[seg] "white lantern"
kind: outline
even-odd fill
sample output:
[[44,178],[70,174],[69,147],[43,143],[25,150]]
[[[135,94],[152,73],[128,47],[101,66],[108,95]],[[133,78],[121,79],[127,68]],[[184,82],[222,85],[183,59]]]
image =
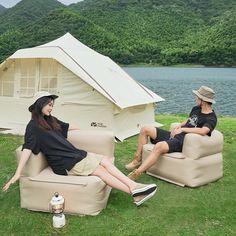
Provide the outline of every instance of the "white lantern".
[[65,200],[64,200],[63,196],[59,195],[59,193],[55,192],[50,202],[51,208],[52,213],[54,214],[53,217],[53,226],[56,228],[60,228],[64,226],[65,224],[65,215],[63,213],[65,204]]

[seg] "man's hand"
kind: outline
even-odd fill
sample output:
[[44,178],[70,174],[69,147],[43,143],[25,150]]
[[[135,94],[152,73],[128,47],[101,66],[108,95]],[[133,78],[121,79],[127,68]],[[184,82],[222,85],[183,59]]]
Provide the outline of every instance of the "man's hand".
[[171,132],[170,136],[173,138],[176,137],[174,136],[183,132],[181,128],[181,126],[177,126],[179,127],[174,128]]

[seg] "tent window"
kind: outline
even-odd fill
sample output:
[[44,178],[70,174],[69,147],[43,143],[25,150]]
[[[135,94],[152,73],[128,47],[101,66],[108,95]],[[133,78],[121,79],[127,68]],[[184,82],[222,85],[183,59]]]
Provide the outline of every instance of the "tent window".
[[40,90],[45,91],[47,91],[51,93],[56,93],[57,91],[57,63],[55,60],[49,59],[42,59],[40,62]]
[[2,72],[1,70],[0,81],[0,96],[13,97],[14,95],[14,81],[13,66],[10,67],[5,67]]
[[25,60],[21,60],[20,65],[21,76],[20,77],[20,97],[31,97],[33,96],[35,92],[36,76],[36,64],[35,60],[29,59],[23,59]]

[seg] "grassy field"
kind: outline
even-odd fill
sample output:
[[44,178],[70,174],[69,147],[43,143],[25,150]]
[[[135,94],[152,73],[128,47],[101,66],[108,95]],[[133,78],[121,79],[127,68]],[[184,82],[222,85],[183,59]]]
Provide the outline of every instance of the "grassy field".
[[[0,211],[1,215],[0,222],[0,235],[82,235],[100,235],[104,236],[109,235],[174,235],[188,236],[199,235],[209,236],[218,235],[236,235],[236,147],[235,143],[236,139],[236,118],[224,117],[220,117],[217,128],[224,134],[224,149],[223,153],[224,163],[224,177],[216,182],[195,189],[189,188],[183,188],[149,176],[145,174],[140,178],[140,182],[147,183],[156,183],[159,188],[155,196],[147,202],[138,208],[133,204],[130,196],[119,191],[113,190],[110,196],[107,207],[96,217],[88,216],[83,217],[66,215],[66,226],[61,229],[54,229],[51,224],[52,222],[52,215],[48,213],[33,212],[20,208],[20,203],[19,188],[18,184],[13,185],[7,193],[0,192]],[[15,169],[15,160],[14,151],[23,141],[22,137],[0,134],[0,182],[1,188],[11,176]],[[121,143],[117,143],[115,151],[116,159],[116,164],[125,174],[124,164],[128,162],[132,157],[136,147],[137,135]],[[184,116],[166,115],[158,115],[157,121],[164,124],[167,129],[170,123],[184,120]]]

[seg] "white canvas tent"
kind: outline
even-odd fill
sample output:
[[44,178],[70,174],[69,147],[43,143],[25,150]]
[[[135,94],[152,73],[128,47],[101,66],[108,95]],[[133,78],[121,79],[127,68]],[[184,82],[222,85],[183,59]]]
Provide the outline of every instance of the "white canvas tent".
[[118,139],[122,140],[138,133],[141,125],[146,124],[154,124],[154,107],[155,103],[163,100],[162,98],[134,80],[121,68],[108,57],[100,54],[86,46],[72,36],[68,33],[63,36],[53,41],[43,45],[31,48],[23,49],[17,51],[0,65],[0,107],[1,111],[0,122],[0,127],[18,130],[24,130],[25,126],[30,118],[30,114],[27,110],[32,101],[34,93],[41,90],[50,92],[59,95],[55,107],[53,114],[62,120],[66,121],[83,129],[105,129],[112,130]]

